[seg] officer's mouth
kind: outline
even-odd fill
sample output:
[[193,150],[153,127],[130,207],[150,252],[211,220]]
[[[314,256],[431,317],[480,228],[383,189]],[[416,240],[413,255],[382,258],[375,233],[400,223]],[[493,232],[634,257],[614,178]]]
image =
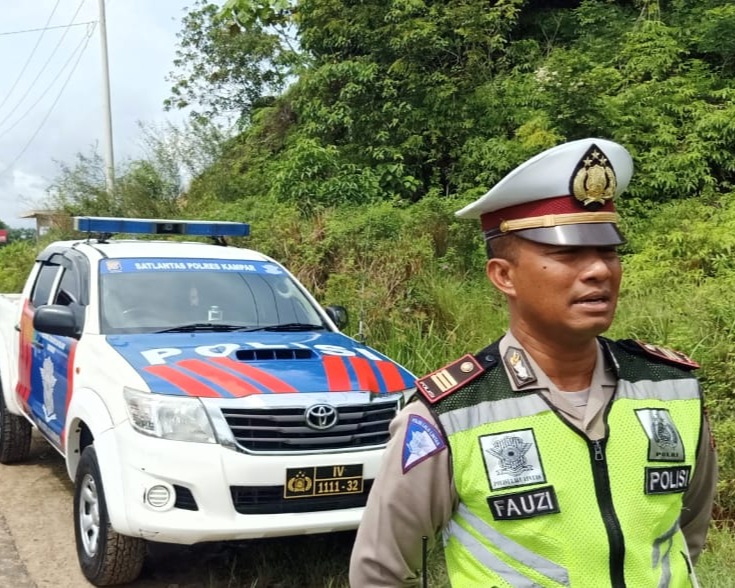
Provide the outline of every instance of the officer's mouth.
[[573,305],[582,308],[593,311],[605,311],[609,310],[612,303],[611,296],[605,292],[594,292],[581,297],[573,301]]

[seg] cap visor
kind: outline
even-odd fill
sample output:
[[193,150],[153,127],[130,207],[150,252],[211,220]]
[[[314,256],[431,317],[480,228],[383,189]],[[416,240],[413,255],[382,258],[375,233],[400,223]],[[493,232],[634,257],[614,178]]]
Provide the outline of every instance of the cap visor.
[[615,246],[625,243],[625,239],[613,223],[581,223],[549,227],[526,229],[512,232],[520,237],[543,244],[567,246]]

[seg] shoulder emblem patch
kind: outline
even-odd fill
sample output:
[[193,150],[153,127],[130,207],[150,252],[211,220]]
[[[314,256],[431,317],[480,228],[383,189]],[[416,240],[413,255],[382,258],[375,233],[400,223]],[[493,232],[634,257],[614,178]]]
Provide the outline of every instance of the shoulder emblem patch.
[[646,343],[642,341],[634,341],[648,354],[690,369],[696,369],[700,367],[700,365],[684,354],[680,352],[656,345]]
[[472,381],[483,372],[483,368],[472,354],[468,354],[444,367],[421,378],[416,381],[417,388],[430,403],[434,403],[455,391],[468,382]]
[[418,464],[441,451],[447,447],[445,440],[437,429],[430,423],[419,415],[410,415],[405,435],[402,459],[402,468],[404,474]]

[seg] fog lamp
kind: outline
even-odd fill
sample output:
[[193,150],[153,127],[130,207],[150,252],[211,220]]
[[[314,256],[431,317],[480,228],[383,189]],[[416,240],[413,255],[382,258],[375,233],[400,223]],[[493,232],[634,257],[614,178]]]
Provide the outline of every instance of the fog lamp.
[[147,490],[146,495],[145,494],[147,503],[156,508],[162,508],[168,505],[172,496],[172,492],[167,486],[161,485],[156,485]]

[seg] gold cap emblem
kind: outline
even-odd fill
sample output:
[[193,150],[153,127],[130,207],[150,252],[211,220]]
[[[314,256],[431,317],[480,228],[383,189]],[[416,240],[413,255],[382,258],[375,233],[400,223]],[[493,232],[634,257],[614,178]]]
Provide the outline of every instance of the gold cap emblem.
[[577,164],[571,179],[571,191],[575,197],[579,201],[586,207],[597,209],[607,201],[614,197],[617,186],[617,181],[615,172],[609,160],[602,151],[593,143]]

